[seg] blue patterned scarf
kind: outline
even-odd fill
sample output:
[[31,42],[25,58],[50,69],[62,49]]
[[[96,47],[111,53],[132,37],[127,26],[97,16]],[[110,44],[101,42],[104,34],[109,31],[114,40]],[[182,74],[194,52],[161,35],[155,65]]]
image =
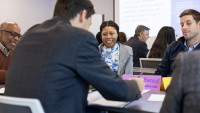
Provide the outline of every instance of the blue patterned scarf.
[[111,69],[115,72],[117,72],[118,68],[119,60],[119,44],[117,43],[112,47],[114,48],[106,48],[105,44],[102,49],[101,54],[102,58]]

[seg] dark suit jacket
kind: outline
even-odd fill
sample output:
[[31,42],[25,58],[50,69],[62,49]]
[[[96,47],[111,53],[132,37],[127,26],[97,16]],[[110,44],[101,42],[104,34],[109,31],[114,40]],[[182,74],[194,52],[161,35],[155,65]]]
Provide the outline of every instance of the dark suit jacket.
[[[185,45],[184,46],[185,39],[184,37],[180,37],[177,41],[172,42],[167,48],[165,53],[162,59],[162,61],[158,66],[156,72],[155,70],[155,75],[162,75],[162,77],[166,77],[171,76],[172,73],[174,69],[173,64],[173,63],[175,59],[178,54],[178,53],[182,52],[187,51]],[[193,51],[199,50],[200,49],[200,45],[199,43]]]
[[133,53],[133,66],[136,67],[140,67],[140,62],[139,58],[146,58],[148,51],[147,44],[145,42],[138,40],[140,39],[136,36],[132,37],[124,44],[129,46],[132,47]]
[[160,112],[163,113],[199,113],[200,111],[199,103],[200,101],[200,56],[200,51],[192,51],[194,52],[187,53],[183,53],[179,54],[175,61],[175,68],[173,73],[172,74],[172,79],[171,83],[167,89],[166,94],[165,100],[164,101]]
[[134,81],[124,81],[119,77],[114,74],[101,58],[98,50],[96,38],[90,33],[82,29],[76,28],[71,26],[67,20],[61,17],[56,17],[41,24],[34,26],[26,32],[16,47],[8,70],[6,81],[6,86],[5,95],[19,97],[38,98],[41,102],[43,106],[46,113],[85,113],[85,109],[87,104],[87,98],[89,83],[95,88],[107,99],[115,100],[128,101],[135,100],[141,97],[141,95],[136,82]]

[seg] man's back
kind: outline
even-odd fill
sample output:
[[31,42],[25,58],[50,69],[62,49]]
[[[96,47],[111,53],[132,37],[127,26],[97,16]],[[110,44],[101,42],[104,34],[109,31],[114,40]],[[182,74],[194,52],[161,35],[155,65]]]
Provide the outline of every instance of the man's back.
[[144,42],[140,41],[140,39],[136,36],[132,37],[124,44],[129,46],[132,47],[133,53],[133,66],[136,67],[140,67],[140,63],[139,58],[146,58],[147,52],[148,54],[147,44]]
[[[119,78],[112,80],[114,75],[114,74],[101,59],[101,57],[98,51],[97,43],[93,35],[87,31],[72,27],[67,21],[59,17],[57,17],[40,25],[35,26],[25,33],[23,39],[19,43],[16,48],[13,54],[13,58],[10,65],[6,81],[6,86],[5,95],[20,97],[39,98],[44,108],[46,113],[85,113],[85,107],[87,103],[86,99],[88,91],[88,87],[89,83],[102,93],[104,97],[108,99],[125,100],[132,100],[140,98],[133,94],[139,95],[139,89],[136,88],[131,97],[127,92],[129,90],[126,83]],[[116,92],[119,86],[121,91]],[[132,85],[137,87],[136,83],[132,83]],[[104,81],[104,86],[99,82]],[[111,84],[115,87],[107,87]]]
[[[43,107],[50,110],[45,112],[52,112],[52,113],[56,112],[56,108],[64,107],[63,105],[75,104],[75,102],[79,98],[67,97],[69,93],[73,93],[73,96],[78,97],[82,96],[86,97],[86,95],[77,95],[78,93],[73,92],[86,92],[87,87],[83,85],[81,89],[80,84],[76,78],[75,74],[73,71],[75,68],[75,58],[77,51],[78,47],[72,45],[81,45],[81,42],[83,42],[84,37],[79,37],[79,41],[70,40],[77,37],[73,37],[74,30],[78,30],[72,28],[68,29],[66,28],[70,25],[66,25],[60,21],[52,20],[53,21],[48,21],[44,24],[39,25],[34,27],[24,35],[23,39],[16,48],[16,52],[13,53],[14,58],[12,60],[11,65],[9,69],[8,76],[5,93],[6,95],[26,97],[34,98],[40,98],[42,102],[45,106]],[[74,102],[70,103],[65,103],[67,102],[63,100],[73,98]],[[86,104],[87,103],[76,103],[77,107],[78,108],[83,110],[78,106],[82,104]],[[74,111],[76,109],[69,108],[65,105],[66,109]],[[62,90],[66,87],[70,89],[67,91]],[[75,81],[69,81],[72,79],[68,79],[68,77],[72,78]],[[68,67],[74,68],[71,71]],[[77,33],[85,33],[80,31]],[[66,44],[70,46],[62,46]],[[50,25],[54,23],[54,26]],[[68,31],[62,31],[67,29]],[[60,93],[64,91],[66,93]],[[58,103],[52,103],[56,101]],[[63,111],[57,111],[61,113]],[[23,54],[17,54],[20,53],[25,53]],[[64,29],[61,27],[66,27]],[[68,74],[66,77],[66,72]],[[60,110],[64,108],[58,109]],[[70,87],[75,86],[77,87]]]
[[187,53],[185,52],[184,54],[183,52],[178,55],[174,63],[175,64],[175,68],[172,74],[172,80],[166,92],[166,96],[161,109],[160,113],[199,113],[200,109],[199,105],[200,97],[200,70],[200,59],[199,54],[200,56],[200,51],[198,50],[199,51],[195,51]]

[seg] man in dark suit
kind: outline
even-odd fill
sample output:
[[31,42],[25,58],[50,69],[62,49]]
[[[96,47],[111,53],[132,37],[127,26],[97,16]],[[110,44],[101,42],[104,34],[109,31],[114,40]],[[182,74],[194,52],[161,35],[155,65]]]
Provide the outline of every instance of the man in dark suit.
[[149,30],[151,29],[143,25],[138,25],[135,31],[135,33],[134,37],[132,37],[124,44],[129,46],[132,47],[133,53],[133,66],[136,67],[140,67],[140,62],[139,58],[146,58],[148,51],[147,45],[146,42],[149,37]]
[[88,88],[90,83],[95,88],[107,99],[122,101],[130,101],[138,99],[142,96],[140,93],[144,87],[143,79],[124,81],[119,77],[116,76],[114,72],[112,72],[105,62],[102,60],[98,50],[96,38],[90,32],[86,31],[91,23],[91,16],[94,12],[92,3],[88,0],[58,0],[55,6],[54,13],[54,18],[46,21],[44,23],[36,25],[29,29],[24,35],[16,47],[8,72],[6,82],[5,95],[11,96],[33,98],[38,98],[41,102],[46,113],[85,113],[86,111]]
[[200,52],[198,49],[197,51],[193,51],[189,53],[185,53],[181,52],[177,57],[174,63],[175,63],[175,68],[172,74],[172,80],[169,86],[166,91],[166,96],[161,109],[160,113],[199,113],[200,111],[199,103],[200,101],[200,70]]

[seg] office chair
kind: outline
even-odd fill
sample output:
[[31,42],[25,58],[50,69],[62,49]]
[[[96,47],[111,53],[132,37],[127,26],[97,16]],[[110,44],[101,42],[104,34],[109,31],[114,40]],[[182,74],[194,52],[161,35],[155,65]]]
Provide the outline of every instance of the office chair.
[[157,58],[140,58],[140,64],[141,68],[157,68],[158,64],[160,64],[162,60],[163,59]]
[[0,95],[0,113],[44,113],[44,111],[40,102],[38,99],[22,98],[16,97],[4,96]]

